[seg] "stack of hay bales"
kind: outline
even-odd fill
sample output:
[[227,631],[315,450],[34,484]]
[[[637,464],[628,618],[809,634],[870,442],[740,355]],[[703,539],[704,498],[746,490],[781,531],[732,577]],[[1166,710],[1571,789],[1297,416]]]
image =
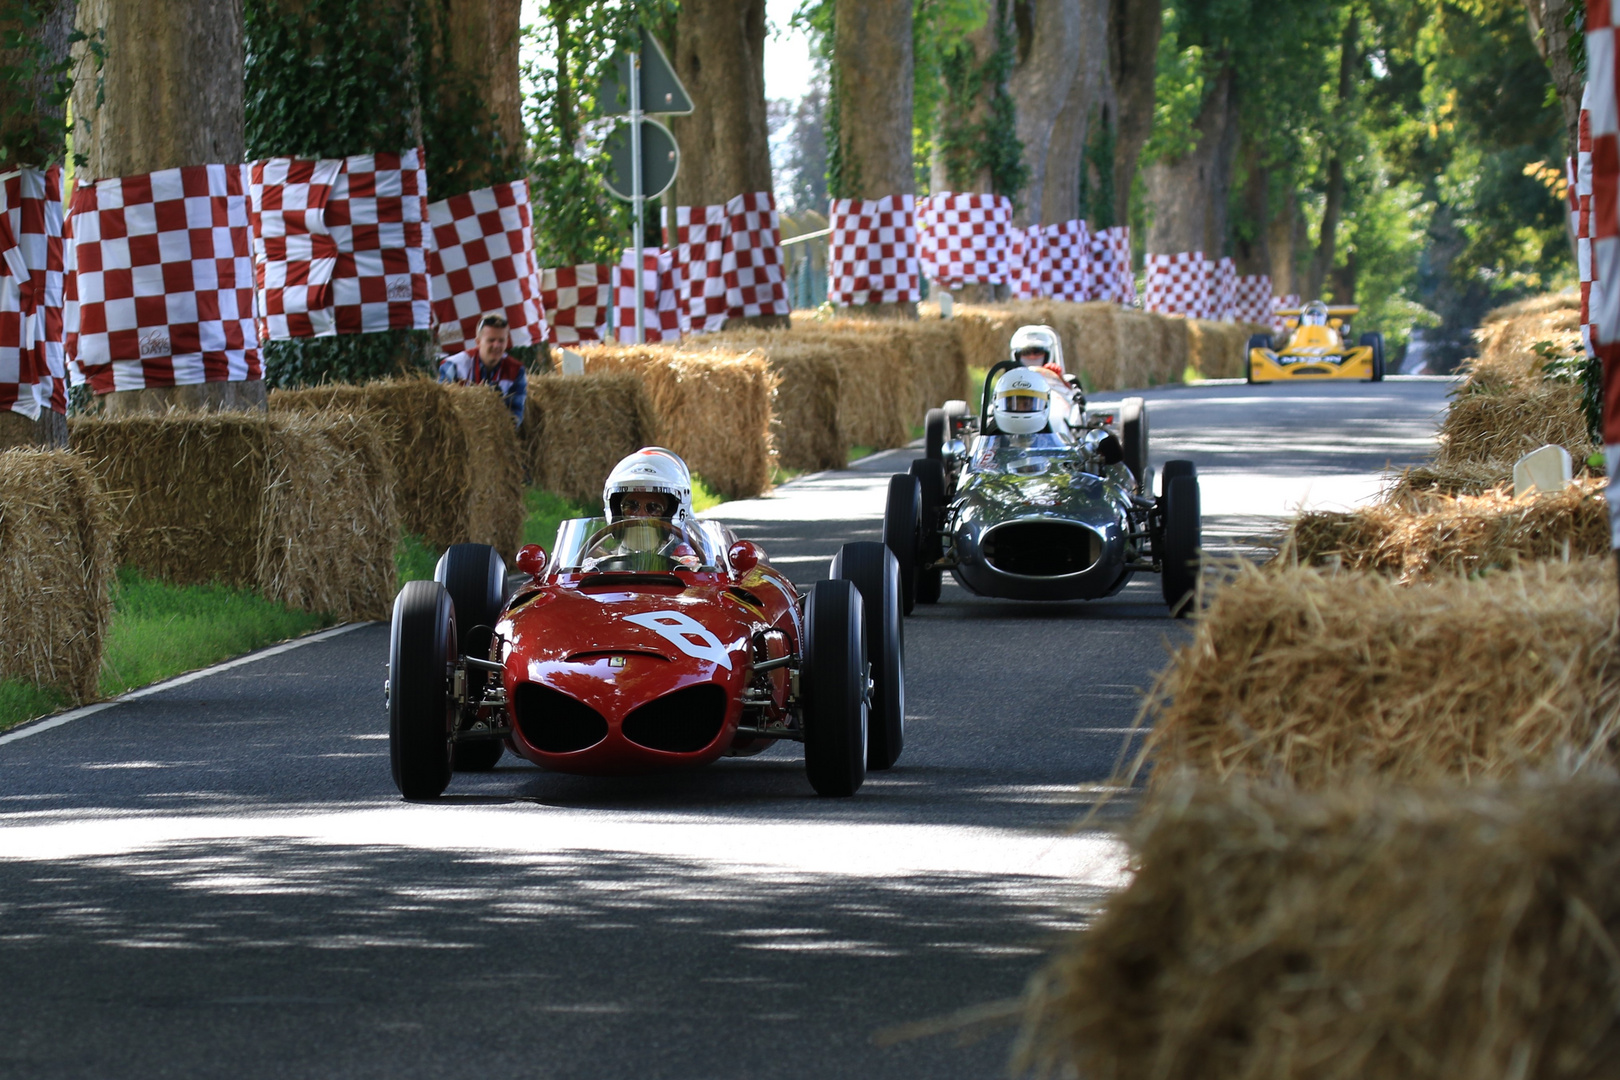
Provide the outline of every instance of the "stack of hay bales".
[[1463,1077],[1588,1077],[1611,1074],[1620,1034],[1620,959],[1613,944],[1620,936],[1620,786],[1611,780],[1538,784],[1504,791],[1424,792],[1358,787],[1317,796],[1240,783],[1196,786],[1148,806],[1132,831],[1136,873],[1074,948],[1061,955],[1033,984],[1021,1055],[1043,1075],[1221,1080],[1367,1077],[1448,1080]]
[[1219,780],[1241,775],[1315,788],[1361,774],[1401,782],[1505,778],[1570,760],[1620,765],[1620,648],[1613,562],[1600,557],[1565,563],[1538,563],[1481,578],[1444,577],[1405,587],[1384,576],[1297,568],[1268,574],[1244,569],[1220,590],[1190,643],[1178,650],[1147,703],[1153,726],[1142,755],[1153,762],[1155,782],[1187,769]]
[[957,305],[951,321],[958,324],[967,364],[984,368],[1008,357],[1012,334],[1022,325],[1041,324],[1053,326],[1062,340],[1068,370],[1082,376],[1096,390],[1116,390],[1180,382],[1189,363],[1190,349],[1188,321],[1103,302],[1022,301],[995,305]]
[[428,379],[397,379],[362,385],[334,385],[295,391],[276,391],[270,395],[271,414],[322,416],[350,414],[361,416],[376,430],[393,468],[398,519],[405,531],[421,535],[429,545],[442,549],[457,542],[487,542],[511,559],[522,537],[523,461],[511,416],[492,387],[452,387]]
[[1249,338],[1255,334],[1267,332],[1268,328],[1246,323],[1222,322],[1188,318],[1186,325],[1189,347],[1189,366],[1201,377],[1207,379],[1243,378],[1247,369],[1247,349]]
[[1514,566],[1522,561],[1594,556],[1606,553],[1610,546],[1610,528],[1602,478],[1580,478],[1565,491],[1515,498],[1499,487],[1478,495],[1406,494],[1400,498],[1351,512],[1314,511],[1301,514],[1290,526],[1278,565],[1294,563],[1391,574],[1404,583],[1443,574],[1469,574]]
[[110,581],[113,570],[113,525],[108,502],[94,473],[82,458],[69,452],[0,451],[0,679],[25,681],[58,689],[77,702],[97,697],[104,634],[111,615]]
[[346,620],[385,618],[395,592],[394,549],[399,533],[389,455],[368,418],[337,414],[323,416],[178,413],[76,420],[71,427],[71,445],[95,473],[111,501],[118,563],[181,584],[217,582],[256,589],[273,600]]
[[582,349],[588,374],[627,373],[639,378],[651,400],[662,444],[678,453],[712,490],[730,499],[759,495],[770,488],[772,471],[771,407],[776,382],[764,355],[698,337],[685,345],[599,345]]
[[521,439],[531,481],[536,487],[589,506],[599,499],[605,477],[619,460],[643,446],[657,445],[661,438],[652,399],[639,375],[626,372],[609,372],[578,376],[546,375],[532,376]]

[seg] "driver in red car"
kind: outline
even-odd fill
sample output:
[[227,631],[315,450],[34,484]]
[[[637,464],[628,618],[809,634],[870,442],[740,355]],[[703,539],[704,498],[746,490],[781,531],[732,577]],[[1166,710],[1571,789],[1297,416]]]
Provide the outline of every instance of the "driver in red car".
[[619,540],[619,550],[626,552],[655,552],[669,557],[686,569],[696,569],[702,561],[690,544],[650,521],[656,519],[684,534],[692,518],[690,472],[682,459],[671,451],[658,447],[647,447],[621,460],[610,473],[604,486],[604,513],[610,524],[649,518],[649,524],[642,526],[631,525],[623,530]]

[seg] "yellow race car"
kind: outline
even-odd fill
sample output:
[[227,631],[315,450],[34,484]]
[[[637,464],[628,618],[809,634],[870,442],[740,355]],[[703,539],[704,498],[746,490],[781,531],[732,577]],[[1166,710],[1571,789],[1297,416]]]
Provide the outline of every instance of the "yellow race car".
[[1272,334],[1256,334],[1249,339],[1246,373],[1249,384],[1301,379],[1356,379],[1376,382],[1384,379],[1384,347],[1382,334],[1374,332],[1361,334],[1357,346],[1347,347],[1351,319],[1360,309],[1356,306],[1329,306],[1319,301],[1312,301],[1301,308],[1278,310],[1291,334],[1284,349],[1275,349]]

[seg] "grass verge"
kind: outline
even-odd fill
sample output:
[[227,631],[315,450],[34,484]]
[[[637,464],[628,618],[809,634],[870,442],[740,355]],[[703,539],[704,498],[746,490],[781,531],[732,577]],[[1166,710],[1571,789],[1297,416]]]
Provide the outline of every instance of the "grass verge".
[[[104,699],[331,625],[331,617],[293,610],[247,590],[218,585],[178,586],[144,577],[131,568],[120,569],[114,589],[114,611],[105,645],[99,689]],[[58,710],[70,704],[64,694],[20,681],[0,681],[0,730]]]

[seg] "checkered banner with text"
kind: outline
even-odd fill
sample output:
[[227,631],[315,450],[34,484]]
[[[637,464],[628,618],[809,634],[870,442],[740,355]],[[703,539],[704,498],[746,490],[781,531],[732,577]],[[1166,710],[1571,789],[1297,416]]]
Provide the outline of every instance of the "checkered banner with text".
[[27,169],[0,174],[0,410],[16,412],[36,421],[44,411],[65,412],[64,292],[65,262],[60,167],[44,171]]
[[74,364],[74,382],[87,382],[95,393],[262,378],[258,331],[254,316],[254,277],[246,190],[246,165],[201,165],[79,184],[74,193],[67,222],[69,280],[66,309],[67,350]]

